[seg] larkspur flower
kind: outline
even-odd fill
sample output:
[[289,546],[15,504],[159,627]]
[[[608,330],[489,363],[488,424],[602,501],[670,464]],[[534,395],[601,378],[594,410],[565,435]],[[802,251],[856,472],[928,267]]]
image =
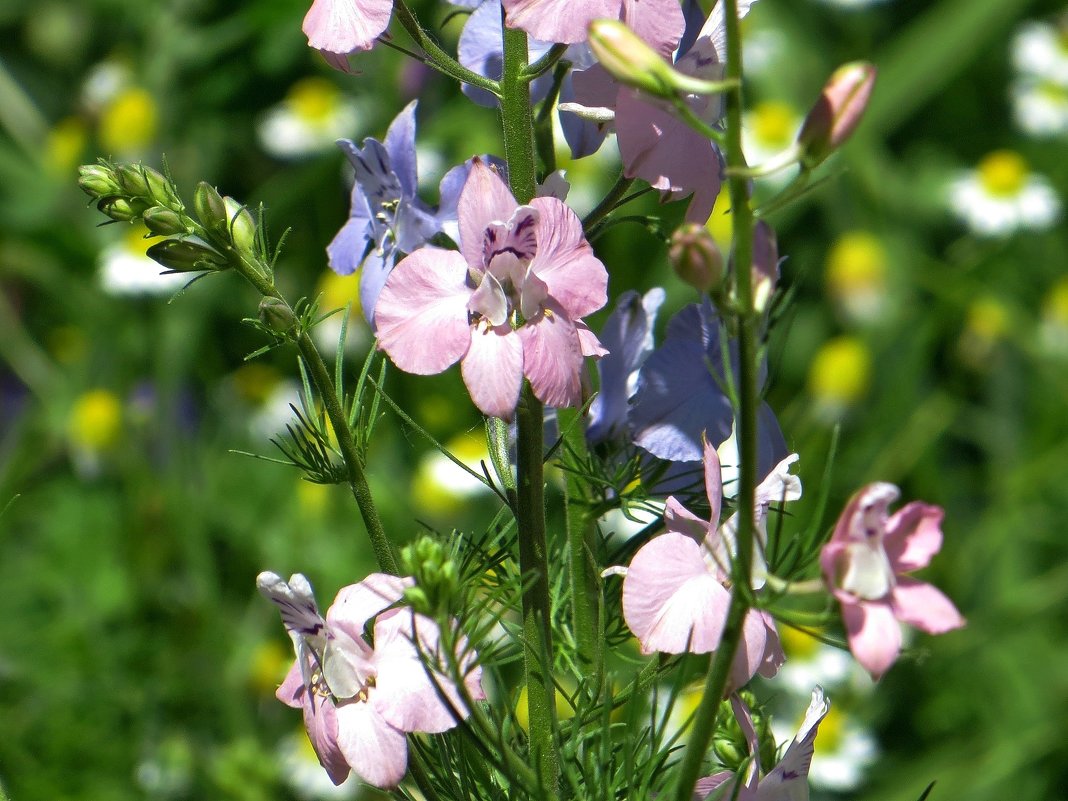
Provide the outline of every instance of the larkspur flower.
[[539,197],[520,207],[497,172],[476,158],[460,196],[458,209],[460,253],[427,246],[404,258],[388,276],[374,311],[380,346],[400,369],[417,374],[435,374],[460,361],[462,376],[476,406],[487,415],[511,419],[525,375],[537,399],[556,408],[581,405],[583,357],[607,352],[581,319],[606,303],[607,272],[585,239],[580,220],[565,204],[553,197]]
[[415,124],[417,101],[412,101],[392,122],[382,143],[372,137],[365,139],[362,148],[346,138],[337,142],[355,169],[355,181],[352,189],[350,217],[327,248],[330,267],[340,275],[348,275],[361,267],[360,302],[368,322],[374,324],[373,314],[379,293],[399,253],[411,253],[441,231],[456,239],[456,203],[470,167],[469,163],[453,168],[443,178],[440,185],[441,204],[439,210],[430,209],[417,195],[418,185],[416,167]]
[[[727,585],[731,579],[730,555],[734,552],[737,513],[720,525],[719,521],[723,495],[719,458],[713,445],[704,443],[705,488],[711,511],[709,520],[703,520],[687,510],[675,497],[668,497],[664,517],[667,532],[642,545],[627,568],[609,568],[606,574],[624,575],[622,601],[624,619],[640,643],[643,653],[707,653],[718,648],[731,601]],[[743,637],[731,671],[731,685],[738,689],[756,673],[771,677],[784,662],[776,628],[769,613],[752,608],[745,619]],[[761,553],[766,544],[766,515],[770,503],[800,498],[800,482],[788,473],[789,466],[797,457],[791,456],[757,489],[754,516],[756,539],[754,546],[754,586],[763,586],[764,562]]]
[[670,54],[678,42],[678,32],[683,26],[682,12],[677,0],[587,0],[581,3],[570,0],[502,0],[506,15],[505,22],[509,27],[518,28],[543,41],[575,44],[586,40],[590,22],[599,18],[621,19],[650,44],[665,46],[671,42],[665,53]]
[[330,65],[343,71],[348,71],[347,55],[356,51],[370,49],[378,37],[387,29],[393,10],[393,0],[315,0],[304,18],[302,28],[308,39],[309,46],[320,51]]
[[[440,632],[435,622],[404,607],[394,607],[414,580],[373,573],[362,582],[342,588],[324,618],[319,612],[308,580],[298,573],[287,582],[274,573],[264,572],[256,578],[259,591],[278,606],[285,626],[294,644],[297,659],[276,694],[283,703],[303,711],[305,726],[317,756],[335,785],[343,782],[351,770],[368,783],[381,788],[396,787],[407,770],[407,732],[439,733],[454,727],[468,712],[459,690],[437,665],[426,664],[424,660],[443,661],[439,645]],[[466,692],[472,700],[485,698],[480,683],[481,669],[473,665],[473,653],[460,658]],[[374,646],[363,638],[364,626],[373,619]]]
[[[680,120],[672,110],[635,90],[620,86],[598,65],[575,74],[573,79],[578,104],[589,109],[603,109],[614,113],[614,126],[626,177],[643,179],[672,199],[693,195],[686,217],[691,222],[704,223],[710,216],[721,182],[722,158],[715,144]],[[678,47],[674,69],[693,77],[709,80],[721,79],[725,62],[725,29],[722,3],[717,3],[688,49],[685,17],[672,15],[659,25],[654,36],[624,16],[624,21],[667,61]],[[715,125],[722,115],[722,101],[718,96],[696,95],[686,99],[693,112],[708,124]],[[739,16],[745,16],[754,0],[741,0],[738,5]]]
[[[820,686],[812,690],[810,703],[798,731],[775,767],[761,779],[758,739],[749,710],[737,696],[732,696],[731,701],[736,719],[748,742],[752,760],[744,776],[737,777],[729,770],[698,780],[694,792],[694,801],[703,801],[719,790],[715,797],[740,801],[808,801],[808,777],[820,724],[830,711],[830,704]],[[734,787],[732,780],[744,782],[740,787]],[[733,784],[721,790],[729,781]]]
[[830,541],[821,549],[820,562],[826,584],[840,604],[850,648],[857,660],[876,679],[885,673],[897,658],[901,647],[901,623],[907,623],[931,634],[940,634],[963,626],[965,622],[951,601],[939,589],[906,575],[927,565],[942,545],[941,523],[944,512],[941,508],[913,501],[890,516],[887,507],[901,495],[897,487],[887,483],[872,483],[857,492],[842,511]]

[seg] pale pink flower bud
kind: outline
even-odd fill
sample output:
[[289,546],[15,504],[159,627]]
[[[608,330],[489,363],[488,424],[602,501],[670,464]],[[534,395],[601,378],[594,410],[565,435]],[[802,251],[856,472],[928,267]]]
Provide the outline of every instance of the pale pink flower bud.
[[820,97],[807,116],[798,135],[797,141],[803,153],[802,162],[810,168],[820,163],[845,142],[857,126],[866,108],[873,89],[876,76],[876,68],[872,63],[858,61],[845,64],[836,70],[825,85]]
[[674,71],[661,56],[626,25],[619,20],[605,19],[596,19],[589,26],[589,44],[601,65],[606,71],[620,82],[655,95],[670,96],[675,92],[672,87]]
[[703,293],[708,291],[722,282],[724,271],[724,260],[721,251],[705,226],[687,222],[674,232],[669,250],[669,256],[673,269],[680,279]]

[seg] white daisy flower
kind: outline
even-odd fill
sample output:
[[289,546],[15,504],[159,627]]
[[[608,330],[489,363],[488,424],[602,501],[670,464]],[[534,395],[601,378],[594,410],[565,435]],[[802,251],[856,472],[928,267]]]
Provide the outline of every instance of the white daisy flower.
[[1014,37],[1012,45],[1012,56],[1014,65],[1020,72],[1064,86],[1068,86],[1068,32],[1048,23],[1031,21],[1021,26]]
[[297,158],[334,148],[337,139],[350,136],[358,121],[358,109],[332,82],[320,77],[310,77],[295,83],[281,102],[266,112],[258,127],[258,136],[265,151],[278,158],[285,159]]
[[1061,201],[1045,177],[1031,173],[1023,158],[1013,151],[1001,150],[990,153],[981,160],[976,170],[965,173],[949,185],[949,203],[951,208],[976,235],[1003,236],[1020,229],[1042,230],[1049,227],[1058,219],[1061,209]]
[[1036,136],[1054,136],[1068,133],[1068,88],[1049,81],[1043,81],[1027,78],[1014,81],[1011,90],[1011,99],[1016,123],[1024,132]]
[[102,289],[110,295],[171,295],[191,280],[194,276],[180,273],[165,273],[165,268],[145,254],[152,242],[143,238],[150,232],[139,223],[132,225],[120,240],[102,248],[99,259],[99,272]]

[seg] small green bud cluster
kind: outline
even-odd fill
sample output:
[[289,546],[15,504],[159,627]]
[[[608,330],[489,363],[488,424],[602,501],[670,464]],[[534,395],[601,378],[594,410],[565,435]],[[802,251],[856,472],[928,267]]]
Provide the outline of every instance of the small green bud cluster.
[[190,222],[184,214],[184,207],[171,181],[158,171],[141,164],[115,165],[102,161],[98,164],[81,166],[79,170],[79,186],[98,203],[96,208],[113,220],[123,222],[142,220],[153,234],[163,236],[187,234],[191,232]]
[[241,253],[254,256],[256,251],[257,227],[254,219],[248,209],[233,198],[221,196],[217,189],[202,181],[197,187],[194,196],[194,206],[197,216],[207,232],[212,242],[220,244],[224,247],[231,247]]
[[[744,765],[748,764],[750,756],[748,742],[736,719],[729,700],[723,700],[717,718],[721,723],[713,737],[712,748],[716,757],[726,769],[736,772]],[[741,691],[740,698],[751,711],[752,720],[758,743],[760,764],[764,766],[775,765],[777,758],[777,746],[770,725],[770,717],[760,712],[755,697],[748,691]]]
[[450,614],[459,588],[459,578],[456,566],[448,551],[442,543],[428,536],[421,536],[416,542],[404,547],[401,552],[401,566],[403,574],[412,576],[415,580],[415,586],[408,589],[405,594],[406,601],[417,611],[434,618]]

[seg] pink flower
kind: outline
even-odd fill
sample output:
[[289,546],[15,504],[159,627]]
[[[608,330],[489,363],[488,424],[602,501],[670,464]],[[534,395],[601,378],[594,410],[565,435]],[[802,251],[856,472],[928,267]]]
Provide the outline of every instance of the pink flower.
[[[721,154],[714,143],[682,121],[670,107],[631,88],[620,86],[598,64],[587,70],[577,72],[572,76],[578,104],[591,108],[614,110],[614,124],[625,176],[644,180],[671,199],[693,196],[685,219],[703,225],[709,218],[721,185]],[[680,73],[707,80],[722,78],[726,59],[723,3],[719,1],[714,7],[692,46],[679,56],[674,66]],[[720,96],[695,95],[686,99],[694,113],[709,125],[717,124],[723,112]],[[682,33],[682,25],[676,30],[674,40],[662,36],[655,40],[629,20],[624,20],[668,61]],[[745,16],[754,0],[739,0],[738,16]]]
[[606,304],[607,273],[585,239],[580,220],[563,202],[551,197],[538,197],[520,207],[497,172],[476,158],[458,202],[460,252],[424,246],[398,263],[387,279],[374,311],[380,346],[400,369],[420,375],[440,373],[459,360],[462,376],[476,406],[487,415],[511,419],[525,375],[537,398],[551,407],[579,406],[582,402],[583,358],[607,353],[581,319]]
[[393,8],[393,0],[315,0],[304,18],[302,29],[307,36],[311,47],[320,50],[332,66],[347,71],[346,55],[355,51],[370,49],[379,35],[388,27]]
[[506,12],[506,24],[510,27],[519,28],[541,41],[574,44],[586,41],[590,22],[598,18],[622,19],[645,40],[668,56],[677,45],[685,23],[681,7],[677,0],[547,0],[501,0]]
[[905,575],[928,565],[941,546],[943,509],[915,501],[888,516],[888,506],[901,495],[896,485],[873,482],[857,492],[842,511],[830,541],[821,549],[820,562],[827,585],[839,602],[851,650],[860,664],[877,679],[895,662],[901,648],[901,631],[898,621],[915,626],[928,633],[937,634],[961,627],[965,622],[949,599],[936,588]]
[[[319,760],[335,785],[343,782],[352,768],[364,781],[381,788],[395,787],[405,775],[407,760],[406,732],[438,733],[452,728],[469,713],[456,686],[444,675],[439,644],[440,631],[433,621],[405,607],[392,608],[414,580],[376,573],[357,584],[341,588],[325,619],[318,612],[310,584],[302,574],[293,575],[288,583],[277,575],[266,571],[256,578],[259,590],[279,607],[283,622],[296,648],[297,660],[275,695],[286,705],[303,710],[306,729]],[[467,653],[460,659],[468,698],[485,699],[480,683],[481,669],[473,665],[474,654]],[[374,618],[374,647],[363,638],[364,625]],[[437,664],[426,665],[427,657]]]
[[[812,690],[811,700],[799,730],[774,768],[760,780],[759,744],[750,711],[736,694],[730,698],[737,721],[748,743],[752,760],[744,777],[744,784],[739,788],[730,787],[719,794],[716,798],[740,801],[795,801],[808,798],[808,775],[819,725],[829,711],[830,704],[820,686]],[[698,780],[694,792],[694,801],[702,801],[727,782],[736,778],[729,770]]]
[[[737,514],[719,526],[722,497],[721,467],[715,448],[706,441],[704,447],[705,489],[712,512],[707,522],[685,509],[674,497],[668,498],[665,513],[666,533],[652,539],[638,550],[628,568],[611,568],[605,573],[624,574],[622,602],[625,621],[639,641],[643,652],[708,653],[719,647],[730,602],[730,555],[734,548]],[[736,688],[745,684],[756,673],[769,677],[776,674],[784,659],[773,619],[766,611],[753,609],[746,617],[742,640],[732,668],[731,685]],[[766,539],[765,518],[769,503],[799,497],[800,483],[786,472],[795,455],[782,462],[758,488],[757,505],[753,512],[758,531],[757,552],[762,551]],[[763,585],[763,569],[753,572],[758,583]]]

